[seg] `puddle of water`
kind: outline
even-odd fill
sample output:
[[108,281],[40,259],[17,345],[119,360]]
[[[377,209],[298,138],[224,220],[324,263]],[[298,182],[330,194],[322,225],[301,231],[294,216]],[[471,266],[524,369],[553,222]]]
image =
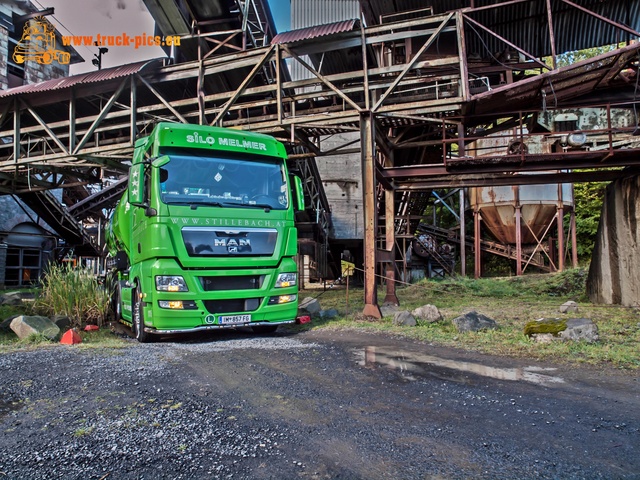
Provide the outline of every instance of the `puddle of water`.
[[359,359],[358,363],[363,366],[380,365],[399,371],[404,377],[410,380],[415,380],[417,376],[435,376],[461,382],[468,381],[459,373],[468,373],[502,380],[515,381],[524,381],[547,386],[565,383],[561,377],[540,373],[545,370],[552,371],[557,369],[543,369],[539,367],[509,368],[494,367],[476,363],[452,360],[426,354],[397,350],[389,348],[368,346],[356,353]]

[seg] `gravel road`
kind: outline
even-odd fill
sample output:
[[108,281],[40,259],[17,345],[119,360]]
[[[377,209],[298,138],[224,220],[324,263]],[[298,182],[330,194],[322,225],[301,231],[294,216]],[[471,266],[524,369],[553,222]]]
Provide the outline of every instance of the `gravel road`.
[[491,357],[371,334],[321,331],[298,333],[293,328],[267,337],[244,332],[213,334],[203,339],[184,338],[143,345],[131,341],[124,349],[84,349],[61,345],[0,355],[0,479],[343,479],[517,478],[584,479],[640,478],[640,387],[637,376],[613,371],[596,371]]

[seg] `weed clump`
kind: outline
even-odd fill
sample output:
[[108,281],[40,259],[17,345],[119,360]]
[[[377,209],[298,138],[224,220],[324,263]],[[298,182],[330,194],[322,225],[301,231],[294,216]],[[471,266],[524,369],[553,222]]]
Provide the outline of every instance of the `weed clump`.
[[546,276],[548,277],[544,283],[540,283],[536,286],[537,293],[551,296],[568,297],[585,300],[586,294],[586,280],[587,276],[584,269],[570,269],[559,273]]
[[89,270],[74,268],[68,265],[60,266],[52,263],[42,279],[42,286],[40,294],[36,297],[33,308],[35,313],[46,316],[65,315],[71,320],[71,326],[81,328],[88,324],[95,324],[101,326],[106,321],[109,310],[109,293],[103,286],[99,284],[96,277]]

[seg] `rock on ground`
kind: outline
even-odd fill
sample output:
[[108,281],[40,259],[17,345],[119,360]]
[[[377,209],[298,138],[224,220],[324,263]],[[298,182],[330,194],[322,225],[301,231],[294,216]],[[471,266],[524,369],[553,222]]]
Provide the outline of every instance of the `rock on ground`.
[[459,332],[479,331],[489,329],[493,329],[497,328],[497,323],[492,319],[473,310],[453,319],[454,324],[457,328]]
[[381,313],[383,317],[388,317],[393,316],[400,311],[397,305],[393,304],[383,304],[380,308]]
[[441,313],[437,307],[431,304],[427,304],[417,308],[412,311],[411,313],[417,320],[429,323],[433,323],[441,321],[444,319]]
[[578,305],[576,302],[572,301],[567,301],[559,307],[559,308],[560,313],[576,313],[578,310]]
[[22,304],[22,296],[20,292],[9,292],[0,296],[0,305],[14,306],[18,306]]
[[416,326],[417,324],[416,320],[412,314],[407,311],[402,311],[395,313],[393,320],[393,325],[404,326]]
[[328,319],[337,318],[335,317],[339,316],[339,312],[335,309],[330,309],[326,310],[322,310],[318,313],[321,318]]
[[598,333],[598,328],[592,320],[584,318],[561,319],[557,318],[540,318],[542,319],[526,323],[524,330],[524,334],[528,336],[538,343],[549,343],[553,341],[578,341],[582,340],[590,343],[597,342],[599,338]]
[[597,342],[599,338],[598,332],[598,328],[592,320],[584,318],[575,318],[567,320],[567,327],[564,331],[560,332],[560,337],[564,340],[578,341],[582,340],[591,343]]
[[25,339],[32,335],[42,334],[43,335],[51,340],[55,339],[60,333],[60,328],[47,317],[37,316],[26,316],[22,315],[13,319],[10,325],[11,330],[13,330],[20,339]]
[[299,304],[299,311],[312,315],[319,313],[321,311],[321,307],[319,301],[312,297],[305,297]]

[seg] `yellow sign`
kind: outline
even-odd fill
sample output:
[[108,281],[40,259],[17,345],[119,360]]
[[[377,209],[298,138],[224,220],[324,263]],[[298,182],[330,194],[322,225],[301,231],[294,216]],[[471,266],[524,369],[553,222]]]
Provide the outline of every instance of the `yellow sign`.
[[341,264],[342,276],[345,277],[349,276],[353,276],[355,269],[355,264],[348,262],[344,260],[341,260]]
[[12,57],[17,64],[21,64],[28,60],[33,60],[40,64],[51,64],[54,60],[61,64],[70,64],[70,53],[62,50],[56,50],[55,27],[43,17],[37,17],[31,20],[24,25],[22,36],[15,48]]

